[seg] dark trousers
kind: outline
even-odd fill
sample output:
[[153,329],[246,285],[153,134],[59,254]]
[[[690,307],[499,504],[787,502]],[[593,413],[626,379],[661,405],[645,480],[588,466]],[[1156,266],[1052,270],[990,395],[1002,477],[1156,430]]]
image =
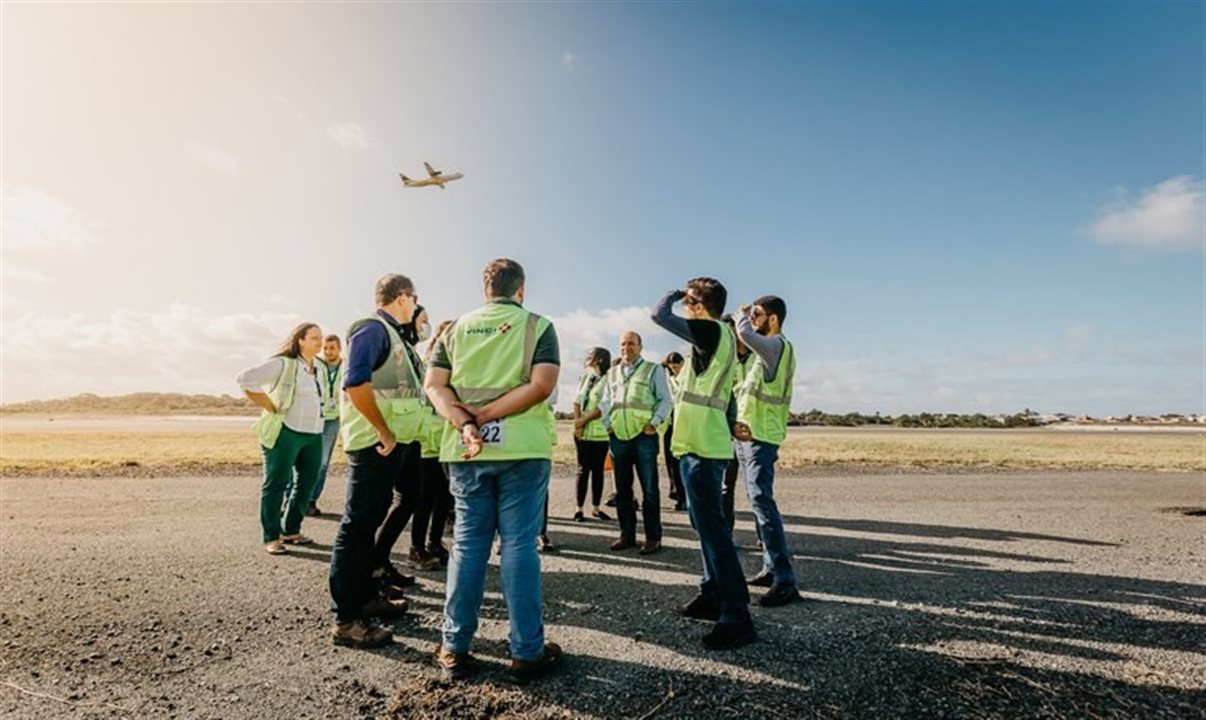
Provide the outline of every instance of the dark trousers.
[[376,446],[347,453],[349,462],[346,505],[332,548],[329,576],[329,586],[332,598],[332,608],[338,622],[347,622],[359,617],[360,610],[377,592],[370,575],[375,566],[373,554],[375,533],[386,515],[395,478],[401,473],[405,454],[403,446],[396,447],[387,457],[378,454]]
[[420,497],[411,526],[411,543],[413,548],[439,548],[452,503],[448,479],[444,467],[437,457],[420,459]]
[[682,481],[679,460],[672,451],[673,424],[667,428],[663,436],[663,449],[667,471],[670,479],[670,490],[669,497],[680,503],[685,503],[686,496]]
[[646,541],[651,542],[660,542],[662,538],[657,466],[658,448],[658,436],[641,433],[630,440],[621,440],[612,435],[610,442],[617,492],[616,508],[622,537],[635,540],[636,518],[633,489],[634,471],[641,484],[643,498],[641,503]]
[[592,505],[597,508],[601,503],[605,476],[604,468],[609,446],[608,440],[589,440],[575,439],[578,466],[577,473],[577,508],[583,507],[586,498],[588,482],[590,486]]
[[734,506],[736,481],[738,476],[739,464],[735,458],[727,462],[724,471],[723,494],[723,512],[725,521],[730,532],[735,528],[735,513]]
[[[285,513],[283,533],[289,535],[299,534],[303,516],[309,506],[310,493],[317,479],[322,460],[322,435],[318,433],[300,433],[283,426],[274,448],[261,447],[264,457],[264,478],[261,491],[260,510],[263,543],[278,539],[282,534],[282,498],[288,495],[288,507]],[[293,482],[295,471],[297,476],[297,483]],[[287,492],[287,486],[292,486]]]
[[727,623],[742,622],[749,618],[749,596],[741,563],[723,512],[722,491],[726,461],[700,458],[692,453],[681,458],[681,470],[688,499],[689,518],[700,539],[703,573],[700,585],[700,594],[716,603],[720,608],[720,621]]
[[392,502],[386,515],[377,532],[373,555],[374,567],[382,567],[389,564],[391,551],[418,506],[420,495],[420,466],[421,454],[419,442],[414,442],[404,446],[399,444],[393,452],[402,454],[402,464],[398,472],[392,479]]

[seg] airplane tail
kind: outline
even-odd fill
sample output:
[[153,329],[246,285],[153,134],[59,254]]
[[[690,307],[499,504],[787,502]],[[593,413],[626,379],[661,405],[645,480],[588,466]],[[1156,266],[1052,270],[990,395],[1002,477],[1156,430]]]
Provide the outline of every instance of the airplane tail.
[[399,176],[404,184],[405,185],[410,185],[412,181],[408,177],[401,173],[399,173]]

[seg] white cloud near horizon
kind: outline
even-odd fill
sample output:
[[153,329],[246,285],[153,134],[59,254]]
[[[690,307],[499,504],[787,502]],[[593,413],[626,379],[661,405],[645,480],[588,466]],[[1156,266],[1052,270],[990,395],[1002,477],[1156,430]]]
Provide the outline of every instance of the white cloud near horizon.
[[195,161],[204,167],[225,174],[237,174],[240,168],[241,162],[236,155],[222,148],[211,144],[191,140],[185,147],[187,154]]
[[331,123],[326,129],[328,137],[341,147],[345,149],[363,150],[373,148],[376,144],[363,127],[358,123],[351,121]]
[[1206,186],[1202,181],[1187,175],[1170,178],[1142,191],[1137,198],[1132,198],[1129,193],[1121,190],[1119,200],[1101,209],[1099,217],[1090,228],[1091,235],[1100,243],[1143,250],[1174,251],[1203,250],[1204,246],[1204,232],[1203,213],[1206,208]]
[[3,402],[62,397],[89,392],[103,395],[122,394],[142,391],[239,394],[234,378],[239,371],[270,356],[299,317],[288,312],[239,313],[211,316],[197,307],[173,304],[158,312],[119,310],[100,318],[78,314],[63,316],[32,312],[13,319],[5,318],[2,340],[4,361]]

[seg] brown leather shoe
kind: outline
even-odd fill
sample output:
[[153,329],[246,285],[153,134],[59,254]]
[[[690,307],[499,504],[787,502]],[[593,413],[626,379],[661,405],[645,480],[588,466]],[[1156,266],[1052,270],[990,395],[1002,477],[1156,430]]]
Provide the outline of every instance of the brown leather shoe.
[[641,555],[648,555],[657,552],[661,547],[661,541],[646,541],[640,548],[638,552]]
[[475,671],[474,660],[469,653],[456,653],[448,650],[440,643],[433,654],[436,662],[446,680],[457,681],[465,679]]
[[621,537],[610,546],[611,551],[620,551],[635,547],[636,547],[635,540],[629,538]]
[[561,648],[556,643],[546,643],[542,657],[535,661],[512,660],[509,671],[512,678],[516,683],[524,684],[543,676],[561,663],[563,656]]
[[390,599],[378,594],[361,608],[361,614],[365,617],[369,617],[373,616],[385,618],[394,618],[403,615],[406,611],[408,607],[406,600],[402,598]]
[[337,645],[359,648],[375,648],[393,643],[393,635],[383,627],[361,619],[345,623],[337,623],[334,627],[332,633],[333,642]]

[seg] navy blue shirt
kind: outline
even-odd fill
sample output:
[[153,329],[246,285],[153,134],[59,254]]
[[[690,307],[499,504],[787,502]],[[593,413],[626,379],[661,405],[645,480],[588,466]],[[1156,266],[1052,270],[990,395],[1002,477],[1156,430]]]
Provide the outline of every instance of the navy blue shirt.
[[[373,322],[363,324],[350,335],[347,340],[348,349],[343,388],[345,389],[370,382],[372,373],[383,365],[390,356],[391,344],[389,334],[381,324]],[[399,323],[385,311],[377,310],[377,316],[387,322],[401,335],[404,330],[404,325]]]

